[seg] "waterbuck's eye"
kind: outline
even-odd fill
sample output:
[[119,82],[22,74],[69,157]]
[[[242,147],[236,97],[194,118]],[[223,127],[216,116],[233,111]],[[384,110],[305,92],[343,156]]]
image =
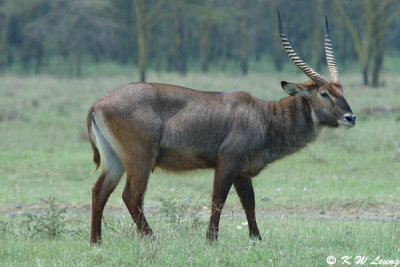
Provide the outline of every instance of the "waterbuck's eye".
[[321,91],[323,92],[320,92],[320,95],[323,97],[327,97],[328,95],[329,94],[325,91]]

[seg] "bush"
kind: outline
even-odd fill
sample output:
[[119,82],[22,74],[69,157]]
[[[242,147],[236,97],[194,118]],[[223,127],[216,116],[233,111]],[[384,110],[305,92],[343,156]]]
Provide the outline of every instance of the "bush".
[[26,220],[23,221],[23,225],[27,227],[26,228],[28,232],[31,236],[42,235],[48,238],[54,239],[64,234],[68,234],[71,232],[66,229],[66,224],[69,222],[66,216],[67,208],[62,208],[57,205],[54,197],[50,197],[45,199],[41,199],[45,207],[43,211],[35,214],[34,213],[30,213],[26,215]]

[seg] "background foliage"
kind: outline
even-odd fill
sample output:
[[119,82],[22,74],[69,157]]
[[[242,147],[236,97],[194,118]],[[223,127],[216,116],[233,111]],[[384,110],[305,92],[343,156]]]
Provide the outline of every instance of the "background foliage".
[[261,70],[270,71],[264,62],[272,62],[274,70],[281,71],[285,64],[291,64],[282,50],[278,35],[276,9],[280,9],[283,17],[285,30],[300,55],[318,71],[325,67],[323,49],[323,12],[328,12],[335,51],[339,64],[354,67],[354,62],[359,62],[358,67],[362,72],[364,85],[380,86],[379,74],[383,65],[384,55],[398,56],[400,47],[399,1],[389,0],[370,0],[360,1],[338,0],[333,1],[319,0],[280,1],[276,0],[200,0],[14,0],[0,0],[0,72],[39,73],[43,72],[52,74],[78,76],[85,75],[89,66],[105,63],[127,66],[139,72],[138,76],[134,74],[134,79],[145,80],[148,67],[160,71],[172,71],[185,75],[189,70],[207,72],[211,70],[230,71],[240,70],[244,75],[260,66]]

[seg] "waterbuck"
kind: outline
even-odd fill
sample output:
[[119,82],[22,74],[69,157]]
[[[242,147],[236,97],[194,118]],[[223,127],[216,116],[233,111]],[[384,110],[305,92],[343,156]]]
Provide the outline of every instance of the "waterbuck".
[[295,53],[282,30],[281,20],[279,16],[280,34],[282,43],[291,60],[312,80],[304,84],[281,81],[281,87],[291,96],[277,101],[266,101],[255,98],[245,92],[222,93],[198,91],[174,85],[151,83],[132,83],[119,88],[102,97],[90,107],[87,119],[89,140],[94,152],[94,161],[98,170],[101,157],[103,161],[101,174],[92,189],[91,243],[99,243],[101,236],[101,220],[104,207],[108,198],[119,182],[125,171],[127,175],[126,182],[122,197],[140,233],[149,236],[154,235],[143,213],[143,201],[150,173],[157,167],[168,170],[177,171],[211,168],[215,170],[211,207],[211,215],[207,238],[211,242],[217,240],[220,215],[231,186],[234,185],[240,199],[248,221],[249,233],[251,238],[261,239],[255,216],[255,200],[251,177],[255,176],[271,162],[297,151],[315,139],[322,127],[355,126],[356,118],[343,95],[343,91],[335,64],[326,19],[325,34],[325,52],[330,75],[330,81],[307,66]]

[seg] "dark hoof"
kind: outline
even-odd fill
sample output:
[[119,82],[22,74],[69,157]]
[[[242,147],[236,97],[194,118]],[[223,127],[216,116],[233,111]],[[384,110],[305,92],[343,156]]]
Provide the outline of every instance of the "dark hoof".
[[251,236],[250,235],[250,239],[256,241],[262,241],[262,237],[259,235],[253,236],[255,235]]
[[151,241],[157,241],[157,237],[154,235],[152,230],[147,230],[149,231],[138,231],[139,234],[141,238]]
[[101,244],[101,240],[90,240],[90,245],[93,246],[100,246]]
[[159,239],[153,234],[144,236],[147,240],[154,242],[155,242]]
[[218,240],[218,232],[214,231],[208,231],[206,236],[207,240],[208,243],[211,244],[215,244]]

